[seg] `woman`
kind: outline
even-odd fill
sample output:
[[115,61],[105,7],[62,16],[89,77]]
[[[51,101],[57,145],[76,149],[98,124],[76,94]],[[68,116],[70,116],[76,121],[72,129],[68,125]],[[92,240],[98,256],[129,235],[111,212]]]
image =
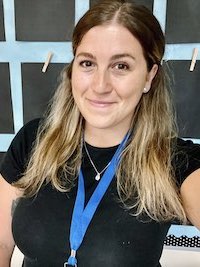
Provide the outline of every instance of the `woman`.
[[[90,266],[125,266],[152,267],[160,266],[159,261],[167,232],[174,219],[184,223],[189,219],[195,226],[200,227],[200,212],[199,208],[200,194],[200,146],[181,140],[177,136],[166,78],[161,63],[164,51],[164,37],[159,24],[155,17],[144,7],[119,0],[115,1],[102,1],[87,12],[75,27],[73,38],[74,60],[63,72],[63,79],[54,97],[49,113],[45,119],[32,121],[23,127],[12,142],[0,169],[2,176],[0,182],[0,249],[1,267],[9,265],[15,242],[25,256],[24,263],[25,267],[70,266]],[[9,213],[14,200],[13,218]]]

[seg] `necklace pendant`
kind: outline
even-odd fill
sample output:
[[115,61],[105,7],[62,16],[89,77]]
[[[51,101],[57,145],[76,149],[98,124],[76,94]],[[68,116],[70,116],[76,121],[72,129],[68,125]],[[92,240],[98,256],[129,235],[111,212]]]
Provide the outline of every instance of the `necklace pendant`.
[[95,176],[95,180],[98,181],[100,180],[100,174],[99,173]]

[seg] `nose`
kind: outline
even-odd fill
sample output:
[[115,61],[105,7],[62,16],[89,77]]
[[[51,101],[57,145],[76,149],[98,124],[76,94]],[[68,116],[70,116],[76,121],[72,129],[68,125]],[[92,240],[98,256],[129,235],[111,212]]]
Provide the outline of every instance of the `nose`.
[[93,75],[92,86],[93,91],[99,94],[105,94],[111,92],[112,88],[110,79],[109,74],[110,73],[106,70],[103,70],[97,69]]

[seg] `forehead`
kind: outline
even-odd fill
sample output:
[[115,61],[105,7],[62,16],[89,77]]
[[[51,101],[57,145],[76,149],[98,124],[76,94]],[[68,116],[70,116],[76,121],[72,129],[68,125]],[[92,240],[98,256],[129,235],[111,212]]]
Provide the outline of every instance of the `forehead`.
[[108,24],[110,25],[106,25],[96,26],[90,29],[83,37],[78,47],[76,52],[80,52],[87,50],[86,52],[116,53],[127,52],[132,53],[143,53],[142,47],[138,40],[136,39],[128,29],[118,24]]

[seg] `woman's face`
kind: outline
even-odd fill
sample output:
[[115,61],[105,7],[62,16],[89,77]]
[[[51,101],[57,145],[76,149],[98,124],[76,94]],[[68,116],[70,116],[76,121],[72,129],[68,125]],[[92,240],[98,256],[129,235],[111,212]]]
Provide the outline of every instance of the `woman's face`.
[[152,80],[157,70],[157,65],[153,66],[152,70],[148,72],[146,63],[140,43],[126,28],[117,24],[112,24],[108,25],[98,26],[92,28],[86,33],[77,49],[74,60],[72,71],[72,90],[75,101],[80,111],[86,122],[86,129],[106,129],[125,132],[129,129],[132,117],[136,107],[143,93],[144,88],[150,89]]

